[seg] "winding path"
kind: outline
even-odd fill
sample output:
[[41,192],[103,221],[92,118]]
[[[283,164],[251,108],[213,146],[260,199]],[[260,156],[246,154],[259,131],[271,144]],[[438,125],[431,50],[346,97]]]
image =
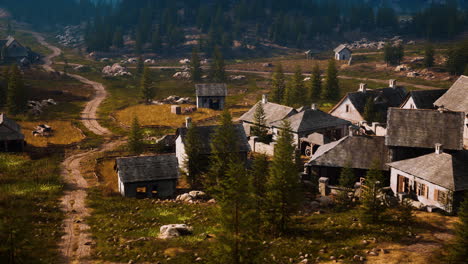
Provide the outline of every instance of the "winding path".
[[[90,226],[86,223],[86,219],[90,214],[86,203],[88,184],[81,173],[80,169],[82,160],[90,155],[109,150],[121,143],[116,141],[106,143],[99,148],[90,151],[77,153],[68,157],[63,161],[61,173],[65,181],[66,187],[61,201],[62,205],[62,209],[65,213],[65,218],[63,221],[64,234],[59,245],[63,263],[87,263],[90,256],[92,241],[89,232]],[[89,80],[79,75],[69,74],[69,76],[85,84],[90,85],[95,89],[95,95],[86,105],[81,114],[81,120],[84,126],[97,135],[104,136],[111,135],[110,131],[99,124],[97,117],[97,111],[100,104],[105,100],[107,93],[104,86],[100,83]],[[52,50],[52,53],[45,57],[42,67],[49,72],[56,72],[52,67],[52,60],[62,53],[61,49],[46,42],[43,36],[36,32],[28,32],[33,34],[40,44]]]

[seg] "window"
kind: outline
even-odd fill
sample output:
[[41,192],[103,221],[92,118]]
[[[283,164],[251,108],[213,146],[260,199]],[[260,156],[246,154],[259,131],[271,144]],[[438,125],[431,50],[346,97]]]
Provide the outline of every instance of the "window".
[[137,193],[146,193],[147,192],[146,187],[137,187],[136,190]]
[[397,191],[400,193],[408,193],[409,191],[409,179],[401,175],[398,175],[398,182]]
[[428,187],[424,184],[420,183],[416,183],[416,188],[417,194],[418,196],[422,196],[428,198]]
[[346,111],[347,113],[350,112],[350,108],[349,105],[346,105]]
[[441,204],[447,204],[448,200],[448,195],[446,191],[443,191],[436,189],[434,191],[434,200],[440,203]]

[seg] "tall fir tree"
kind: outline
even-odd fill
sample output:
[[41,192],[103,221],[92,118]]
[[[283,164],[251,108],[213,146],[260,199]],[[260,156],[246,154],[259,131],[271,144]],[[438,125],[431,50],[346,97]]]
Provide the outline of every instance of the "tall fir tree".
[[320,100],[322,88],[322,80],[320,68],[318,64],[316,64],[313,69],[312,72],[311,79],[311,83],[309,92],[309,96],[310,103]]
[[144,145],[143,142],[143,134],[137,117],[134,117],[132,124],[130,133],[127,146],[130,152],[134,154],[140,154],[143,150]]
[[382,191],[381,187],[385,186],[384,179],[380,166],[380,161],[375,160],[366,175],[366,178],[361,197],[361,217],[364,222],[374,224],[379,222],[382,220],[382,216],[387,208],[382,199]]
[[191,63],[190,65],[191,77],[193,82],[200,82],[202,78],[202,74],[203,74],[201,66],[200,58],[198,54],[198,50],[195,48],[193,48],[192,53]]
[[136,70],[138,75],[144,74],[143,73],[145,68],[145,64],[142,56],[139,56],[137,63],[137,67]]
[[272,101],[276,103],[282,103],[283,101],[284,96],[286,88],[286,82],[285,77],[282,66],[281,64],[278,64],[272,76],[272,82],[273,94]]
[[304,83],[304,76],[302,75],[302,71],[300,67],[301,66],[297,66],[295,70],[295,72],[289,85],[286,92],[288,101],[286,103],[287,105],[292,106],[303,106],[306,104],[307,96],[306,98],[307,93],[306,90]]
[[214,82],[222,82],[226,81],[225,63],[222,55],[221,52],[217,46],[216,46],[214,50],[213,61],[212,60],[211,71],[211,77]]
[[289,121],[283,121],[281,130],[275,148],[273,159],[270,166],[270,172],[267,181],[266,192],[267,204],[267,222],[272,233],[276,236],[283,234],[286,230],[291,221],[291,217],[297,210],[300,203],[301,193],[298,174],[295,164],[295,149],[293,137],[290,126]]
[[159,25],[158,25],[153,32],[152,36],[151,45],[152,51],[155,53],[161,53],[162,51],[162,42],[161,38]]
[[143,99],[144,99],[146,104],[150,104],[153,99],[155,96],[155,90],[152,84],[150,73],[150,70],[148,66],[147,65],[144,69],[142,78],[141,79],[141,86]]
[[25,110],[27,106],[28,95],[23,82],[21,73],[19,69],[16,65],[12,65],[10,72],[9,81],[8,79],[7,103],[8,111],[13,114],[17,114]]
[[7,103],[8,90],[9,74],[9,67],[4,67],[4,70],[2,75],[2,79],[0,83],[0,108],[6,105]]
[[259,141],[262,142],[267,142],[268,138],[268,128],[267,130],[265,111],[264,112],[263,102],[259,102],[256,106],[254,114],[254,124],[251,129],[251,135],[253,136],[257,136]]
[[456,224],[455,231],[455,236],[454,243],[451,245],[449,257],[449,263],[457,264],[465,263],[468,259],[468,199],[468,192],[465,192],[464,199],[461,204],[458,211],[459,222]]
[[353,188],[356,182],[356,176],[354,171],[351,167],[351,162],[347,161],[346,165],[341,171],[339,181],[339,185],[343,187],[349,188]]
[[424,57],[424,66],[427,68],[433,67],[434,65],[434,60],[435,52],[433,46],[430,44],[426,44],[425,48]]
[[187,131],[185,142],[185,159],[184,161],[187,172],[187,178],[189,183],[191,187],[195,189],[201,187],[202,182],[201,178],[203,169],[204,159],[201,154],[201,149],[202,145],[201,138],[196,125],[191,123]]
[[369,95],[367,99],[364,107],[363,118],[369,123],[376,122],[377,117],[378,113],[376,111],[376,107],[373,96]]
[[336,63],[334,59],[330,59],[328,63],[326,80],[324,89],[322,89],[322,93],[321,95],[322,99],[327,100],[335,100],[339,98],[340,94],[340,90],[338,76],[338,71],[336,65]]
[[266,196],[266,184],[268,177],[269,163],[268,156],[261,154],[256,154],[253,159],[253,163],[251,171],[250,170],[253,192],[253,199],[255,202],[255,211],[254,219],[256,232],[260,235],[263,231],[264,222],[266,205],[265,194]]

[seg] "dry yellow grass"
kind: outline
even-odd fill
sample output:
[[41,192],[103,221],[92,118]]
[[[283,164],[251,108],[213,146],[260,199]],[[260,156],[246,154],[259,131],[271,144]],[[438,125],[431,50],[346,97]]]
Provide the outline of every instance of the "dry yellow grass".
[[[118,111],[115,115],[118,121],[126,127],[130,127],[134,117],[137,117],[141,126],[161,126],[174,128],[179,127],[185,123],[185,117],[191,117],[193,122],[196,122],[220,115],[220,111],[217,111],[209,109],[199,109],[194,113],[186,115],[176,115],[171,113],[171,105],[137,105]],[[182,108],[191,106],[189,105],[181,105]]]
[[97,167],[99,176],[100,177],[99,181],[114,192],[118,192],[118,183],[117,174],[114,169],[115,162],[114,158],[109,160],[104,160],[98,163]]
[[[37,147],[45,147],[49,144],[62,145],[67,145],[79,142],[84,139],[84,134],[69,121],[37,121],[35,122],[20,122],[27,144]],[[33,130],[40,124],[46,124],[52,127],[53,131],[52,135],[48,137],[37,136],[37,137],[32,135]]]
[[[256,71],[273,72],[276,65],[281,64],[285,72],[294,72],[297,66],[300,66],[303,72],[311,72],[315,64],[318,64],[321,69],[325,70],[328,64],[328,60],[317,60],[295,59],[290,59],[286,60],[275,60],[271,62],[274,67],[263,67],[264,62],[252,62],[235,64],[227,66],[227,69],[234,70],[247,70]],[[337,60],[337,66],[340,66],[344,64],[343,62]]]

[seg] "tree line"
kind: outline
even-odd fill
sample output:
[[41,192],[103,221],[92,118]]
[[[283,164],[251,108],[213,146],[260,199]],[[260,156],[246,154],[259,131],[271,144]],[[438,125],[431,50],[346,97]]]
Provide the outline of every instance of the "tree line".
[[0,108],[5,107],[10,114],[18,114],[23,112],[27,110],[28,91],[23,81],[22,75],[17,65],[13,65],[10,67],[4,67],[3,69],[2,78],[0,82]]

